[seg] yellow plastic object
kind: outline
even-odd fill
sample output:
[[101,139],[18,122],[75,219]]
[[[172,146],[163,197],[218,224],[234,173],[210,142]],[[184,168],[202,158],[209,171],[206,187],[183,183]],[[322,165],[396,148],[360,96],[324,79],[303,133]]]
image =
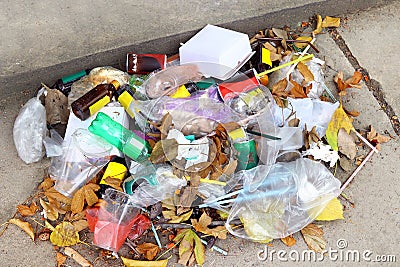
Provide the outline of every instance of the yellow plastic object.
[[120,163],[114,162],[109,162],[104,174],[100,182],[100,184],[107,184],[105,181],[106,178],[109,177],[118,179],[123,180],[127,172],[127,170],[126,166]]

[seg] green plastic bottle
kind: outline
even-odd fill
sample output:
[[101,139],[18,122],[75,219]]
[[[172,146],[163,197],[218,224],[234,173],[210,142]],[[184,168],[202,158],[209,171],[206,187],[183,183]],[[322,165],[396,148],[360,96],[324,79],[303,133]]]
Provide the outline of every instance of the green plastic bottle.
[[136,161],[140,162],[145,160],[149,157],[149,153],[150,149],[149,144],[145,140],[138,136],[133,132],[127,129],[107,115],[102,112],[98,112],[95,121],[94,119],[88,129],[92,133],[101,137],[111,144],[113,145],[126,155]]

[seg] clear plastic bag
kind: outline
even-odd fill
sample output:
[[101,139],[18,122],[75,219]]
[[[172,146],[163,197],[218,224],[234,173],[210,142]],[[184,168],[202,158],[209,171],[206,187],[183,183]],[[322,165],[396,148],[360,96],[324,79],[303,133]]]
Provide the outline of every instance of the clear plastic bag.
[[45,137],[43,141],[46,151],[46,156],[49,157],[61,156],[63,152],[63,145],[62,147],[63,142],[63,138],[59,135],[57,131],[53,129],[51,129],[50,132],[50,137],[48,136]]
[[60,156],[52,158],[51,166],[48,171],[51,178],[57,181],[56,182],[54,188],[67,197],[72,197],[75,192],[90,180],[110,161],[110,153],[112,146],[107,143],[102,139],[92,134],[87,129],[77,129],[72,136],[72,140],[68,144],[64,144],[63,149],[63,154]]
[[[254,241],[266,242],[272,239],[283,238],[300,230],[313,221],[327,205],[330,200],[336,197],[340,194],[340,181],[334,177],[332,173],[322,164],[305,158],[301,158],[291,162],[282,162],[275,164],[271,168],[261,165],[248,171],[244,171],[240,173],[245,181],[244,189],[239,193],[231,209],[226,225],[229,232],[238,237],[250,239]],[[253,192],[248,191],[249,181],[253,181],[252,177],[257,175],[266,176],[263,183]],[[239,219],[244,223],[244,228],[231,228],[230,223],[234,219]]]
[[44,87],[38,92],[37,97],[28,100],[27,102],[21,109],[15,121],[13,129],[13,139],[19,156],[25,163],[29,164],[41,160],[45,153],[43,146],[43,140],[46,135],[47,130],[46,119],[46,111],[39,98],[45,91]]

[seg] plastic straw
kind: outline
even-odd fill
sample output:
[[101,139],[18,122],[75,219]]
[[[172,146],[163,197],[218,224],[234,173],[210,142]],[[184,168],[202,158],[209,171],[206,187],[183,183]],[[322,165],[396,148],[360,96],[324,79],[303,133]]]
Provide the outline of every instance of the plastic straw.
[[310,55],[303,56],[291,61],[284,64],[280,65],[276,67],[265,71],[255,75],[258,77],[261,77],[267,74],[271,73],[275,71],[291,65],[293,64],[297,64],[297,63],[311,58],[315,55],[312,54],[308,54]]

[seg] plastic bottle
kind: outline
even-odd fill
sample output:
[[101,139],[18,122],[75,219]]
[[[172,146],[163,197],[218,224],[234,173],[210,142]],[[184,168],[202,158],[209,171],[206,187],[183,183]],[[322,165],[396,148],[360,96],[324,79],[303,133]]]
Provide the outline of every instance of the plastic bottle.
[[71,106],[73,113],[81,120],[85,120],[98,111],[110,102],[114,91],[118,90],[120,86],[119,81],[114,80],[109,84],[100,84],[95,87],[72,103]]
[[83,70],[70,75],[65,76],[57,80],[53,86],[51,87],[54,88],[55,88],[61,91],[64,95],[68,96],[68,95],[71,90],[72,84],[76,81],[88,74],[90,73],[90,70],[88,69],[84,70]]
[[128,114],[133,118],[134,118],[134,112],[129,108],[131,104],[134,99],[134,92],[128,84],[124,84],[126,85],[123,85],[114,92],[114,94],[116,98],[125,109]]
[[133,132],[127,129],[104,113],[100,111],[89,127],[89,131],[101,137],[111,144],[118,148],[122,152],[127,156],[134,160],[139,162],[143,161],[149,157],[149,152],[150,148],[148,144],[145,140],[138,136]]

